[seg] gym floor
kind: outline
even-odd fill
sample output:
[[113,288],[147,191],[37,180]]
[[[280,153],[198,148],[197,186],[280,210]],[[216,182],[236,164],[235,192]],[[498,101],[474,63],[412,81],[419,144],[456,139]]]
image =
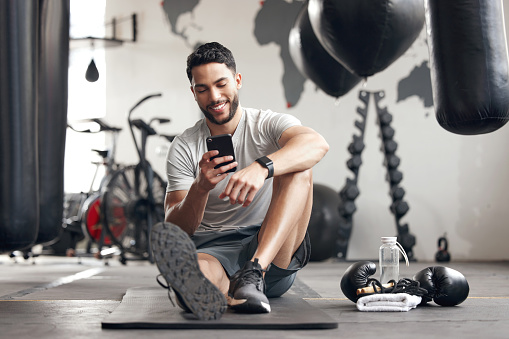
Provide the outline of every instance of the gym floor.
[[[344,297],[338,285],[343,273],[351,263],[330,261],[310,264],[298,274],[300,290],[306,291],[303,296],[308,303],[322,310],[339,323],[337,329],[317,330],[172,330],[117,330],[101,328],[101,321],[119,305],[127,288],[142,286],[158,286],[155,278],[158,273],[156,266],[145,261],[130,261],[124,266],[114,257],[107,261],[86,257],[61,257],[44,255],[26,260],[19,258],[13,259],[6,255],[0,255],[0,338],[140,338],[189,338],[205,336],[209,338],[330,338],[428,338],[432,337],[485,338],[509,338],[509,262],[454,262],[443,265],[456,269],[465,275],[470,285],[469,298],[457,307],[441,307],[432,302],[427,306],[420,306],[408,312],[358,312],[355,304]],[[400,277],[411,277],[419,270],[437,263],[410,262],[410,267],[400,266]]]

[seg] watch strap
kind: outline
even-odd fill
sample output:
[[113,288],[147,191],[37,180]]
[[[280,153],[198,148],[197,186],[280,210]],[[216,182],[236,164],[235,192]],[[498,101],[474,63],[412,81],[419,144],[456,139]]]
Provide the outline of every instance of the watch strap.
[[266,178],[267,179],[273,177],[274,171],[273,163],[271,159],[270,159],[266,156],[264,156],[257,159],[255,160],[264,167],[268,169],[268,174]]

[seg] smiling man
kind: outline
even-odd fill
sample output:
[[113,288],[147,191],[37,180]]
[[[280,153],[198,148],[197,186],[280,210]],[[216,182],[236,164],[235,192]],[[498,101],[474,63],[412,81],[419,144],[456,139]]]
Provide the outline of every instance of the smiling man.
[[[152,247],[156,263],[167,283],[175,292],[178,304],[185,310],[193,313],[200,319],[218,319],[228,306],[239,312],[252,313],[270,313],[269,298],[281,296],[293,285],[297,272],[309,261],[310,245],[307,231],[312,205],[312,167],[319,162],[328,150],[328,145],[322,136],[310,128],[302,126],[299,120],[290,115],[265,110],[240,107],[238,92],[242,86],[242,76],[237,72],[234,58],[230,50],[215,41],[200,46],[187,58],[187,73],[195,100],[205,117],[173,140],[167,158],[167,170],[168,184],[165,202],[165,222],[154,226],[152,234]],[[207,151],[206,138],[223,134],[231,134],[236,160],[229,156],[217,157],[218,150]],[[235,173],[226,172],[236,167]]]

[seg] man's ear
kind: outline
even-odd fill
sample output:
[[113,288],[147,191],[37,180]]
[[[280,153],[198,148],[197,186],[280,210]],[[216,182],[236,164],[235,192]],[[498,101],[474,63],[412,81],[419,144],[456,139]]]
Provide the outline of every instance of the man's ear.
[[235,76],[235,80],[237,89],[240,89],[242,86],[242,77],[240,73],[236,73]]
[[196,94],[194,90],[194,88],[191,84],[190,88],[191,92],[192,92],[195,99],[196,101]]

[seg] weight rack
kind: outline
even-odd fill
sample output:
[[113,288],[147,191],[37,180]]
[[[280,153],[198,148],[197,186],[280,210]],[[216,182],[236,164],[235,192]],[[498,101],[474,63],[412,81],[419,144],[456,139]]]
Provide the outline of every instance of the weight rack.
[[360,135],[354,134],[352,142],[348,145],[348,152],[352,155],[346,164],[348,168],[354,175],[354,179],[348,178],[339,193],[340,201],[338,208],[340,219],[336,244],[337,258],[346,259],[347,249],[353,226],[353,215],[356,211],[355,199],[359,196],[358,182],[359,172],[362,162],[361,154],[365,147],[364,138],[370,95],[374,94],[377,116],[377,123],[379,127],[379,136],[382,142],[381,150],[384,155],[384,165],[386,169],[386,180],[389,184],[389,192],[392,202],[389,208],[395,219],[397,234],[397,240],[402,246],[407,254],[409,260],[414,259],[413,248],[416,242],[415,236],[411,234],[407,223],[402,224],[401,220],[409,210],[409,205],[404,199],[405,191],[401,185],[403,174],[398,169],[401,160],[396,154],[398,145],[394,139],[395,131],[391,126],[393,116],[388,112],[387,107],[381,107],[380,102],[385,96],[385,91],[373,92],[362,90],[358,92],[360,101],[364,103],[364,107],[357,107],[357,112],[362,120],[355,120],[355,127],[360,131]]

